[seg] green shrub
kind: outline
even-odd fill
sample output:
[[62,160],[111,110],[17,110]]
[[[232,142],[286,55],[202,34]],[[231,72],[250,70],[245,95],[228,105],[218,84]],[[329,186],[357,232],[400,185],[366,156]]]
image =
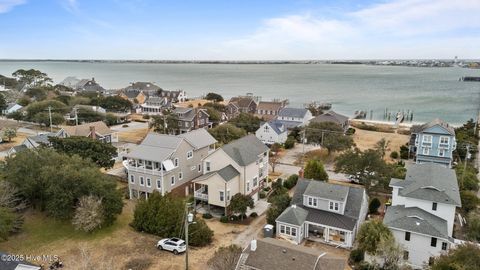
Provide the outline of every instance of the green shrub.
[[404,145],[403,144],[400,148],[400,158],[403,159],[407,159],[409,158],[408,154],[409,156],[409,150],[408,146]]
[[349,262],[352,264],[356,264],[364,260],[364,251],[363,251],[359,249],[353,249],[350,254],[349,258]]
[[259,198],[262,199],[266,198],[266,192],[264,191],[260,191],[259,194]]
[[144,119],[150,119],[150,115],[146,114],[145,114],[141,117]]
[[197,246],[200,247],[205,246],[211,243],[212,241],[213,236],[213,232],[208,226],[205,221],[201,219],[197,219],[196,222],[189,225],[189,244],[193,246]]
[[290,136],[288,136],[288,137],[284,144],[284,148],[286,149],[290,149],[294,147],[295,145],[295,141],[296,141],[294,137]]
[[254,218],[258,217],[258,214],[256,212],[252,212],[250,215],[250,217]]
[[394,151],[392,153],[391,151],[390,157],[393,159],[398,159],[399,155],[398,152]]
[[262,189],[264,190],[262,191],[268,192],[272,189],[270,187],[266,187]]
[[209,213],[204,213],[202,216],[202,218],[207,219],[211,219],[213,216]]
[[377,213],[378,211],[378,209],[381,205],[381,203],[379,199],[375,197],[376,198],[371,199],[370,203],[369,204],[369,213],[372,214]]
[[355,134],[356,130],[355,129],[350,127],[350,129],[349,127],[346,133],[346,135],[351,135]]
[[228,223],[229,220],[227,216],[221,216],[220,221],[220,222],[224,223]]
[[291,175],[288,179],[283,182],[283,187],[288,188],[286,189],[290,189],[293,188],[296,184],[298,180],[298,175]]

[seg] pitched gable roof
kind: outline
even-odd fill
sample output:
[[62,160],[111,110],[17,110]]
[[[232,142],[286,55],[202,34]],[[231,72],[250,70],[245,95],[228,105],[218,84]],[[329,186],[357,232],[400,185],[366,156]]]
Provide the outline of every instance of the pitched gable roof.
[[150,82],[135,82],[130,85],[124,88],[124,90],[129,91],[135,90],[140,91],[156,91],[161,89],[160,87]]
[[397,205],[388,207],[383,221],[386,226],[402,230],[424,234],[445,239],[449,239],[447,221],[439,217],[429,213],[417,207],[406,207],[403,205]]
[[95,122],[87,123],[81,125],[75,126],[62,126],[62,127],[69,136],[89,136],[90,132],[90,127],[94,127],[95,128],[95,132],[101,135],[102,136],[108,135],[114,133],[103,121],[99,121]]
[[309,213],[306,209],[299,207],[295,205],[291,205],[286,209],[277,217],[276,221],[299,226],[303,225]]
[[277,134],[281,134],[288,131],[286,129],[284,124],[281,122],[277,120],[273,120],[271,121],[265,122],[261,124],[260,128],[262,128],[263,125],[266,124]]
[[284,103],[286,102],[268,101],[260,101],[257,106],[257,112],[258,110],[269,111],[277,111],[284,107]]
[[227,166],[217,171],[218,175],[219,175],[227,182],[237,176],[240,175],[240,172],[231,165],[227,165]]
[[301,108],[284,108],[280,110],[278,115],[281,116],[287,117],[304,118],[308,111],[307,109]]
[[238,97],[234,97],[229,100],[229,104],[232,103],[233,103],[240,108],[248,108],[253,101],[255,104],[255,100],[253,97],[245,96],[240,96]]
[[336,123],[340,125],[344,125],[344,123],[348,121],[348,117],[345,116],[337,113],[333,111],[328,111],[324,113],[318,116],[317,116],[310,121],[319,123],[324,122],[332,122]]
[[425,131],[425,130],[433,127],[438,125],[439,126],[446,130],[449,134],[455,136],[455,130],[452,126],[440,119],[437,118],[429,122],[422,125],[418,125],[412,126],[411,131],[413,133],[419,133]]
[[430,163],[426,163],[422,164],[413,164],[408,167],[405,180],[392,179],[389,185],[393,186],[400,187],[399,195],[429,201],[460,206],[461,204],[457,179],[455,171],[438,164]]
[[217,142],[217,140],[212,136],[210,134],[207,130],[201,128],[186,133],[180,134],[177,136],[185,139],[192,144],[195,148],[195,149],[199,149],[213,144]]
[[331,200],[343,201],[347,198],[350,188],[347,186],[333,184],[321,181],[310,181],[310,182],[304,193],[304,195],[323,198]]
[[241,166],[246,166],[257,160],[261,154],[265,153],[269,149],[254,135],[248,135],[223,146],[222,149],[225,153],[231,157],[235,162]]

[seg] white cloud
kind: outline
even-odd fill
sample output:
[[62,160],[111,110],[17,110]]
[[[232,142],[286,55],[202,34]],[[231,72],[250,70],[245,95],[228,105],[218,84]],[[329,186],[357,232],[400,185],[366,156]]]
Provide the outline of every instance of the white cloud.
[[27,1],[23,0],[0,0],[0,13],[6,13],[10,11],[16,6],[23,4]]
[[377,4],[355,11],[338,14],[337,19],[319,19],[322,14],[314,15],[310,14],[294,15],[268,19],[255,31],[251,34],[238,39],[227,40],[217,51],[219,58],[230,58],[236,56],[245,59],[328,59],[351,58],[401,58],[436,57],[450,57],[454,55],[465,53],[465,57],[480,57],[475,52],[473,45],[478,43],[478,38],[473,34],[467,34],[472,30],[480,30],[480,0],[395,0],[385,3]]

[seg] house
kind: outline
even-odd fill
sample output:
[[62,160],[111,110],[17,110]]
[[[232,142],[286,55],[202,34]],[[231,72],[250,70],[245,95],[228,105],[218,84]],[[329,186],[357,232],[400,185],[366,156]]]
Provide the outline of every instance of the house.
[[164,97],[148,96],[148,97],[144,103],[140,105],[143,114],[152,114],[157,115],[162,114],[163,111],[172,107],[172,103],[166,98]]
[[273,120],[271,121],[262,123],[259,128],[256,132],[255,134],[257,138],[265,144],[271,145],[272,144],[277,143],[282,144],[286,141],[288,136],[288,132],[284,124],[278,121]]
[[314,123],[318,123],[331,122],[335,123],[342,127],[344,131],[348,130],[349,126],[349,118],[346,116],[337,113],[333,111],[328,111],[324,113],[313,118],[310,122]]
[[229,114],[229,118],[233,118],[239,114],[242,113],[255,113],[257,110],[257,102],[256,98],[250,95],[246,95],[248,96],[242,96],[234,97],[229,100],[229,102],[226,107],[227,113],[228,116]]
[[[148,198],[148,194],[157,191],[163,195],[176,189],[183,195],[190,193],[189,188],[189,184],[191,180],[203,174],[202,160],[215,150],[215,144],[217,141],[204,129],[199,129],[190,132],[178,135],[168,135],[153,133],[149,133],[140,145],[134,146],[124,155],[126,159],[123,163],[127,171],[128,179],[129,195],[130,199],[143,197]],[[182,188],[186,188],[187,192],[183,192]]]
[[6,109],[1,112],[5,115],[7,115],[13,113],[22,109],[24,107],[16,103],[11,103],[9,104],[8,104]]
[[74,89],[75,89],[77,85],[80,81],[81,80],[73,76],[68,76],[70,77],[67,77],[62,81],[58,84]]
[[285,107],[288,103],[288,100],[277,101],[275,100],[273,101],[260,101],[257,106],[257,110],[255,114],[257,117],[262,118],[265,120],[271,120],[275,118],[278,114],[281,109]]
[[178,107],[173,110],[173,112],[178,118],[178,123],[179,133],[184,133],[193,130],[201,128],[211,128],[212,124],[209,119],[209,115],[205,109],[193,108],[188,108]]
[[[1,252],[0,253],[0,269],[3,270],[38,270],[42,269],[42,267],[34,265],[30,263],[26,262],[26,258],[17,258],[21,256],[19,255],[11,255]],[[21,257],[28,257],[23,255],[22,255]]]
[[161,97],[167,98],[168,101],[172,103],[176,103],[183,102],[187,101],[188,98],[186,92],[182,90],[171,91],[167,90],[161,90],[158,95]]
[[258,193],[263,186],[268,176],[268,153],[269,149],[253,135],[248,135],[223,146],[217,149],[202,160],[203,164],[203,175],[194,180],[194,198],[215,207],[225,210],[229,205],[231,197],[238,193],[251,196],[256,203],[258,200]]
[[305,239],[322,242],[346,248],[352,248],[356,235],[368,212],[368,198],[364,188],[329,183],[315,180],[299,179],[291,204],[276,220],[276,228],[277,236],[288,239],[298,244]]
[[118,142],[118,133],[112,130],[102,121],[87,123],[75,126],[64,126],[62,127],[67,137],[74,136],[79,136],[88,137],[102,141],[107,143]]
[[24,139],[24,141],[19,145],[15,146],[11,148],[7,151],[7,156],[12,156],[18,153],[28,149],[35,149],[41,146],[49,146],[50,144],[49,138],[51,137],[55,137],[64,138],[67,136],[64,130],[60,128],[60,130],[56,132],[42,133],[34,136],[30,136]]
[[288,129],[301,126],[306,126],[313,117],[311,113],[308,109],[300,108],[284,108],[279,111],[277,118],[275,120],[279,121],[285,125],[287,129]]
[[346,266],[346,259],[337,258],[317,249],[301,246],[293,245],[277,239],[271,238],[252,240],[242,253],[235,270],[289,270],[296,269],[301,270],[305,269],[314,270],[344,270]]
[[104,93],[106,90],[96,82],[94,78],[90,79],[83,79],[74,85],[73,89],[76,91],[85,92],[89,92]]
[[405,180],[397,179],[391,179],[390,185],[392,189],[392,206],[388,207],[384,219],[384,224],[389,227],[398,243],[405,249],[403,258],[415,267],[422,267],[423,263],[428,263],[431,257],[438,256],[449,249],[454,242],[452,238],[456,208],[461,206],[460,194],[455,171],[439,164],[429,163],[413,164],[408,168]]
[[150,96],[154,96],[158,95],[158,92],[162,90],[161,88],[153,83],[149,82],[135,82],[123,89],[124,92],[132,92],[130,91],[139,92],[143,92],[145,95]]
[[144,104],[148,96],[142,91],[138,90],[130,90],[128,91],[121,91],[119,92],[119,96],[125,99],[130,101],[133,104]]
[[431,162],[441,164],[447,167],[452,167],[453,156],[452,154],[456,147],[455,131],[453,127],[447,123],[439,119],[436,119],[428,123],[421,125],[414,126],[411,128],[410,151],[414,154],[417,165],[418,164]]

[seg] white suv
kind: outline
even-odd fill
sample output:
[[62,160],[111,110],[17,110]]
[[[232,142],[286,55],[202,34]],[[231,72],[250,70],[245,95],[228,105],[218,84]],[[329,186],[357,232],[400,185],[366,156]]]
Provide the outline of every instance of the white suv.
[[171,251],[176,255],[178,254],[186,251],[186,244],[184,240],[177,238],[167,238],[160,240],[156,245],[157,248],[161,250],[166,250]]

